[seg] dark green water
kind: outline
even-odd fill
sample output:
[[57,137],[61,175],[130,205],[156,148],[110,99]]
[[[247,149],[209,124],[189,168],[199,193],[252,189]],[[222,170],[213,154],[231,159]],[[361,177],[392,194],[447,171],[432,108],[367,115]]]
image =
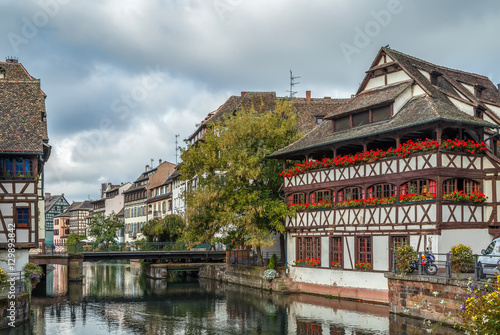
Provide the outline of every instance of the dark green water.
[[[84,266],[85,280],[80,283],[67,283],[65,267],[57,266],[34,292],[32,302],[34,317],[31,323],[0,334],[66,335],[73,334],[97,335],[104,334],[297,334],[343,334],[347,335],[372,334],[427,334],[430,327],[419,320],[388,314],[388,307],[307,295],[280,295],[240,286],[186,276],[170,280],[152,280],[144,277],[139,268],[124,264],[103,264],[89,263]],[[433,334],[461,334],[449,328],[434,327]]]

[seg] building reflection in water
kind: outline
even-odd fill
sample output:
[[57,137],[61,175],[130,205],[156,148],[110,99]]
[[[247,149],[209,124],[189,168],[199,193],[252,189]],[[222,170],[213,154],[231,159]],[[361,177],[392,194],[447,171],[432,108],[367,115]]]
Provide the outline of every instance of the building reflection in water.
[[[46,290],[54,297],[34,297],[35,320],[33,326],[33,334],[40,335],[61,333],[61,329],[73,329],[66,334],[210,334],[214,333],[235,334],[392,334],[426,334],[424,322],[402,316],[390,315],[386,306],[375,305],[308,295],[282,295],[260,290],[208,280],[198,279],[186,274],[179,275],[168,280],[155,280],[146,278],[139,267],[126,264],[87,263],[84,267],[85,279],[81,282],[67,282],[63,273],[54,271],[53,279],[54,291]],[[462,334],[450,328],[435,328],[433,334],[443,335]],[[67,294],[63,296],[54,293],[67,290]]]

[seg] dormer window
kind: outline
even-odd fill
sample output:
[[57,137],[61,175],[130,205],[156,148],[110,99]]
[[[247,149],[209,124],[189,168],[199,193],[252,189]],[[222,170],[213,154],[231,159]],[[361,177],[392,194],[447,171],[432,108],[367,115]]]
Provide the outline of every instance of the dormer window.
[[483,118],[484,110],[482,107],[478,106],[479,107],[476,107],[474,111],[475,111],[475,116],[482,119]]
[[474,88],[474,93],[475,97],[480,98],[481,98],[482,92],[485,88],[484,87],[479,85],[475,85]]
[[430,78],[431,84],[437,86],[438,84],[438,80],[439,76],[443,75],[442,74],[436,71],[434,71],[430,73]]
[[333,121],[334,130],[335,132],[368,124],[385,120],[390,119],[392,115],[392,104],[386,105],[369,109],[335,119]]
[[318,125],[322,123],[324,118],[324,116],[316,116],[315,119],[315,123]]

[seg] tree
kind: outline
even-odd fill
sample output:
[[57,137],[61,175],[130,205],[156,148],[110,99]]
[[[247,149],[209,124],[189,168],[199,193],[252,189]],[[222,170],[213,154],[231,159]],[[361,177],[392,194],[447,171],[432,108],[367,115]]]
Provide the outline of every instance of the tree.
[[185,227],[184,220],[180,216],[176,215],[169,215],[164,218],[159,220],[157,219],[150,220],[141,230],[144,236],[147,238],[148,242],[173,242],[177,241],[182,234],[183,230]]
[[106,242],[114,242],[117,238],[118,230],[123,228],[123,224],[119,220],[113,213],[106,217],[102,212],[97,212],[92,218],[89,224],[89,236],[95,237],[97,243]]
[[208,131],[201,141],[181,152],[182,162],[179,169],[183,179],[188,181],[198,177],[199,181],[196,189],[186,192],[185,197],[187,207],[186,216],[188,228],[184,237],[194,243],[211,243],[217,240],[233,245],[246,245],[255,247],[261,263],[261,248],[273,245],[271,232],[284,232],[283,220],[292,213],[279,196],[279,189],[282,183],[280,175],[283,166],[279,161],[265,158],[272,153],[296,141],[301,136],[296,128],[297,116],[290,102],[277,100],[274,110],[258,111],[253,107],[247,110],[240,109],[208,127]]

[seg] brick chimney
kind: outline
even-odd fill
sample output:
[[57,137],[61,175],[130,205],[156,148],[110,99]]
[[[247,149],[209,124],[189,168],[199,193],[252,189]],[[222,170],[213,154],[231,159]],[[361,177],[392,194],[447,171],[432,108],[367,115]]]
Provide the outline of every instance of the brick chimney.
[[311,101],[311,91],[306,91],[306,101]]
[[51,193],[45,193],[44,198],[49,198],[51,195]]
[[147,164],[145,167],[145,172],[148,172],[150,168],[149,164],[148,166]]
[[159,159],[159,165],[163,164],[162,163],[162,159]]
[[245,97],[245,96],[247,93],[248,92],[244,92],[242,91],[241,93],[241,97]]

